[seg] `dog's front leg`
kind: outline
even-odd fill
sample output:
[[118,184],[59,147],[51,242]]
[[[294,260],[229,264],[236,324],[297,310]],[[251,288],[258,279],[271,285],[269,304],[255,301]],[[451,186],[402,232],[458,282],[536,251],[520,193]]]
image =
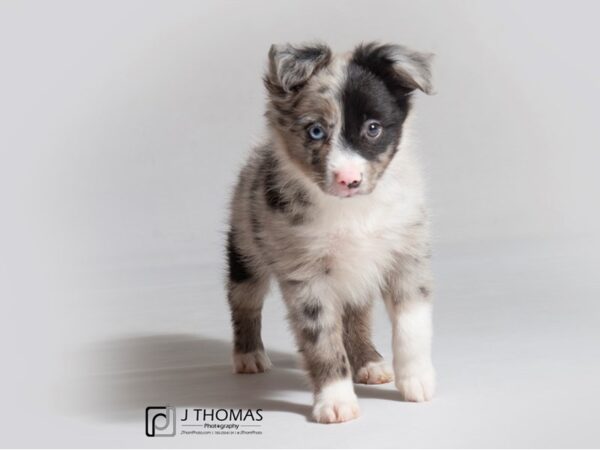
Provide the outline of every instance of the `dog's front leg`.
[[298,283],[292,287],[288,286],[283,289],[289,312],[289,318],[295,332],[297,342],[314,389],[314,398],[313,417],[317,422],[326,423],[344,422],[358,417],[359,409],[356,396],[353,389],[352,372],[343,341],[342,309],[330,298],[320,290],[308,284]]
[[383,291],[383,295],[392,324],[393,333],[393,359],[395,383],[403,398],[408,401],[420,402],[430,400],[433,396],[435,388],[435,373],[431,359],[432,319],[431,278],[428,258],[416,258],[407,256],[400,259],[395,269],[389,274],[388,281]]

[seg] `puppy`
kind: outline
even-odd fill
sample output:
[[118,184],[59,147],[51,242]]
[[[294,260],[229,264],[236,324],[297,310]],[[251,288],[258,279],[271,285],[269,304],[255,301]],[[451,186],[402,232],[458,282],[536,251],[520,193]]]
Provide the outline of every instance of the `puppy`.
[[[352,383],[380,384],[394,381],[404,400],[420,402],[430,400],[434,392],[435,378],[431,357],[432,320],[430,254],[427,217],[421,179],[410,142],[410,114],[415,90],[431,94],[430,55],[409,50],[401,45],[361,44],[351,52],[337,55],[324,45],[273,45],[269,52],[268,70],[263,79],[268,93],[267,112],[268,136],[262,145],[255,148],[239,176],[232,202],[227,247],[229,273],[227,289],[234,334],[234,371],[238,373],[265,372],[271,365],[261,340],[261,309],[272,277],[277,281],[288,310],[288,317],[314,390],[313,417],[320,423],[342,422],[358,417],[359,409]],[[374,298],[382,295],[391,320],[393,332],[393,371],[383,360],[371,341],[370,309]]]

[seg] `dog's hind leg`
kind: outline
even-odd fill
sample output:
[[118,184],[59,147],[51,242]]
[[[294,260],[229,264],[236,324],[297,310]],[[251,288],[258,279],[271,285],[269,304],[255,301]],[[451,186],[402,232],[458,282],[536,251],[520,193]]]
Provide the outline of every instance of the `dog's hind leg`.
[[371,311],[372,307],[370,303],[362,307],[354,306],[347,306],[344,311],[343,321],[344,329],[344,343],[352,369],[354,381],[358,383],[371,384],[381,384],[390,382],[393,378],[393,372],[391,367],[376,350],[371,340]]

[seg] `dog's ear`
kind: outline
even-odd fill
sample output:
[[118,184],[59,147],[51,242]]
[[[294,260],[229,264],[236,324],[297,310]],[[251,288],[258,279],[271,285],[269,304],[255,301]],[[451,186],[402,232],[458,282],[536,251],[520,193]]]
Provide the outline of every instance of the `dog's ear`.
[[272,45],[269,51],[269,66],[267,74],[265,76],[265,83],[270,92],[288,93],[293,92],[306,83],[311,76],[319,69],[327,65],[331,58],[331,49],[324,44],[316,43],[296,47],[289,44],[277,45]]
[[362,44],[355,49],[353,56],[353,62],[366,68],[384,80],[394,93],[405,95],[417,89],[427,94],[433,94],[433,89],[431,77],[431,62],[433,54],[414,51],[400,45],[388,44],[374,43]]

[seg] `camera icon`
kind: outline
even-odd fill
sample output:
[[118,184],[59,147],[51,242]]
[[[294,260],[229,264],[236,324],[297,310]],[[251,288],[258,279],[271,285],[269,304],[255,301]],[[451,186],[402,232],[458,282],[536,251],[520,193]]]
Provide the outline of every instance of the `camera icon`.
[[176,411],[174,407],[166,406],[151,406],[146,408],[145,425],[146,423],[146,436],[151,437],[170,437],[175,436],[176,430]]

